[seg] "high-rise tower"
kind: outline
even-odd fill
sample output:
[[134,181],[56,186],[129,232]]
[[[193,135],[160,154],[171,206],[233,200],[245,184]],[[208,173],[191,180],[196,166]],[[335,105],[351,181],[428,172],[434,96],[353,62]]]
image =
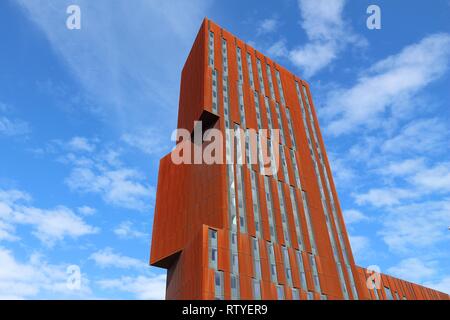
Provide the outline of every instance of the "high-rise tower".
[[[202,24],[182,72],[178,121],[178,129],[186,129],[194,135],[194,121],[202,121],[202,131],[212,128],[220,130],[224,138],[223,154],[236,160],[240,157],[248,161],[222,164],[174,164],[170,153],[161,159],[159,172],[150,264],[168,269],[166,298],[171,299],[386,299],[449,298],[445,294],[390,277],[382,275],[380,290],[373,289],[366,283],[372,281],[365,270],[355,265],[308,83],[293,74],[206,18]],[[279,130],[279,142],[269,139],[267,144],[279,154],[279,170],[271,174],[263,174],[260,161],[251,161],[252,138],[248,132],[243,136],[227,134],[227,129]],[[193,150],[207,146],[208,140],[190,144]],[[256,136],[259,148],[263,139],[260,134]]]

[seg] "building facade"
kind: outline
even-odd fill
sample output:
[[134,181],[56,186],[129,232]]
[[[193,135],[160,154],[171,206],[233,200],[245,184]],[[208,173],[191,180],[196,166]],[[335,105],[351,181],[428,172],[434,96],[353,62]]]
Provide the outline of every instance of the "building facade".
[[[379,290],[370,289],[371,274],[355,264],[308,83],[293,74],[206,18],[202,24],[182,72],[179,103],[178,128],[194,133],[196,129],[194,121],[202,121],[202,133],[213,127],[224,134],[223,154],[233,159],[234,163],[218,163],[174,164],[170,153],[162,158],[160,163],[152,238],[150,264],[167,269],[166,299],[420,299],[448,299],[448,295],[387,276],[382,275]],[[267,141],[273,157],[276,149],[279,157],[279,169],[272,174],[263,174],[259,148],[262,140]],[[252,139],[246,131],[244,135],[230,135],[226,129],[256,129],[257,161],[252,161]],[[259,135],[263,129],[279,133],[279,141]],[[206,139],[190,145],[193,150],[206,147],[209,143]]]

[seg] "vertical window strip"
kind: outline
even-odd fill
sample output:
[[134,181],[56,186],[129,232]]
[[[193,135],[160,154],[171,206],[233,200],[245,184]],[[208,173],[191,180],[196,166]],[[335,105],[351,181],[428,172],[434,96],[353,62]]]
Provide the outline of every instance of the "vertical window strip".
[[254,77],[252,65],[252,58],[250,53],[247,53],[247,60],[248,72],[249,82],[252,89],[255,90],[254,83]]
[[242,60],[241,49],[238,47],[236,47],[236,52],[238,68],[238,81],[241,85],[243,82],[243,77]]
[[273,122],[271,110],[269,101],[268,97],[264,97],[264,99],[266,111],[268,122],[268,127],[271,131],[272,133],[273,127]]
[[218,94],[217,93],[217,71],[215,68],[212,72],[212,109],[213,113],[218,114],[218,104],[217,99]]
[[261,263],[259,249],[259,243],[257,238],[253,237],[252,238],[252,251],[253,259],[254,277],[252,283],[253,281],[253,297],[256,301],[257,300],[261,299],[261,288],[260,284],[261,278]]
[[[228,201],[229,213],[230,229],[229,236],[231,245],[230,246],[230,257],[231,273],[230,277],[231,295],[231,299],[239,299],[239,279],[238,277],[239,269],[237,239],[237,215],[236,202],[235,175],[234,165],[232,163],[227,165],[228,189]],[[231,126],[231,116],[229,110],[228,85],[228,69],[227,46],[227,41],[222,38],[222,49],[223,73],[222,77],[223,87],[223,101],[225,120],[225,128],[230,130]],[[231,137],[229,131],[226,130],[226,152],[227,159],[231,159]]]
[[267,245],[268,249],[269,261],[271,280],[273,283],[278,284],[277,271],[276,269],[275,256],[274,250],[273,243],[268,242]]
[[275,103],[276,109],[275,107],[278,121],[278,125],[280,130],[281,141],[283,145],[286,145],[285,135],[284,128],[281,115],[280,108],[278,103]]
[[257,118],[257,122],[258,130],[261,130],[262,128],[261,112],[260,107],[259,100],[259,96],[257,91],[254,91],[254,100],[256,112]]
[[299,246],[300,250],[304,251],[303,237],[301,229],[302,229],[301,226],[299,212],[297,205],[297,200],[296,202],[294,187],[290,186],[289,186],[291,202],[292,212],[293,212],[295,228],[298,246]]
[[250,142],[251,144],[250,137],[250,132],[247,128],[247,130],[245,130],[245,153],[247,166],[250,170],[252,166],[252,150],[250,150]]
[[245,115],[244,99],[243,94],[243,77],[242,64],[242,60],[241,49],[237,46],[236,53],[237,57],[238,77],[238,92],[239,108],[241,124],[244,130],[245,128],[246,130]]
[[281,161],[283,173],[285,181],[286,184],[290,184],[290,181],[287,167],[287,163],[284,149],[283,145],[279,145],[279,152],[281,156]]
[[250,169],[251,178],[251,182],[252,196],[253,206],[254,220],[256,235],[259,238],[261,238],[261,215],[259,202],[258,185],[257,177],[255,171],[251,170]]
[[312,268],[312,272],[314,283],[315,291],[320,294],[321,294],[321,290],[318,272],[316,263],[315,258],[313,254],[309,254],[309,258],[310,264]]
[[299,174],[299,169],[296,158],[294,150],[290,149],[291,164],[292,162],[294,169],[294,174],[296,182],[297,188],[302,189],[302,188],[301,182]]
[[305,218],[307,226],[307,229],[311,246],[311,250],[314,255],[318,254],[317,253],[315,238],[314,230],[313,229],[311,219],[311,215],[308,202],[307,195],[305,191],[301,190],[303,207],[305,214]]
[[218,251],[217,238],[217,231],[212,229],[208,229],[208,239],[209,255],[208,253],[209,267],[212,269],[217,270],[218,266],[218,264],[217,260],[218,254],[217,249]]
[[236,167],[237,187],[238,202],[239,218],[239,229],[241,233],[246,233],[247,228],[246,224],[245,195],[243,176],[242,165],[243,162],[242,155],[240,127],[236,123],[235,128],[235,132],[236,144],[235,144],[237,159]]
[[302,256],[301,252],[298,250],[295,251],[296,257],[296,259],[299,271],[300,281],[301,288],[305,291],[307,291],[307,287],[305,270]]
[[286,208],[284,198],[284,194],[282,184],[282,182],[278,181],[277,185],[278,189],[278,197],[280,206],[280,210],[282,221],[282,226],[284,241],[286,245],[287,246],[291,246],[290,238],[288,228],[288,224],[286,212]]
[[[297,80],[295,83],[298,98],[301,109],[303,121],[308,142],[311,156],[313,161],[314,169],[319,188],[321,195],[321,200],[322,206],[326,220],[327,230],[329,236],[333,251],[334,258],[336,263],[338,267],[338,273],[340,282],[344,297],[347,301],[349,298],[349,296],[340,260],[335,241],[333,229],[330,223],[330,218],[321,179],[315,155],[311,145],[310,133],[309,132],[308,125],[306,121],[306,114],[301,95],[299,86]],[[307,101],[308,105],[310,103]]]
[[253,298],[256,300],[261,300],[261,285],[259,280],[253,279]]
[[209,64],[213,69],[214,67],[214,32],[210,31],[209,32]]
[[296,288],[292,288],[292,296],[293,300],[300,300],[300,294],[298,289]]
[[275,227],[274,220],[273,205],[271,187],[269,182],[269,178],[268,176],[264,176],[264,183],[266,199],[268,215],[269,225],[270,234],[272,243],[273,242],[277,242],[276,228]]
[[334,197],[331,188],[329,180],[328,172],[326,169],[323,158],[315,126],[314,118],[312,114],[311,106],[309,100],[306,87],[303,85],[303,90],[306,101],[307,110],[309,115],[311,127],[313,133],[317,151],[319,156],[319,160],[321,165],[324,178],[328,195],[330,200],[332,216],[335,223],[338,239],[339,244],[342,249],[343,259],[344,257],[344,262],[350,281],[352,293],[355,299],[358,299],[358,294],[357,292],[353,274],[349,261],[345,243],[343,240],[342,230],[339,219],[338,220],[335,204]]
[[286,299],[284,297],[284,289],[283,285],[278,285],[276,286],[277,292],[277,296],[278,300],[282,300]]
[[239,276],[236,274],[232,274],[230,275],[231,287],[231,300],[238,300],[240,296],[239,292],[240,288],[239,283]]
[[284,266],[285,268],[285,272],[288,286],[291,287],[292,287],[292,272],[290,264],[288,251],[286,247],[284,245],[282,248]]
[[288,128],[290,137],[292,142],[292,146],[295,151],[296,148],[296,142],[294,133],[293,128],[292,120],[289,108],[287,106],[286,109],[286,114],[288,122]]
[[224,298],[224,287],[223,283],[224,283],[223,271],[215,271],[214,275],[215,293],[215,299],[218,300],[223,300]]
[[274,88],[273,84],[272,77],[271,69],[269,64],[266,64],[266,76],[268,80],[270,93],[271,97],[271,99],[275,101],[276,100],[275,97]]
[[266,94],[263,77],[261,63],[261,62],[257,57],[257,66],[258,76],[260,87],[261,94],[265,96]]
[[239,109],[241,125],[242,125],[243,129],[247,128],[246,127],[245,110],[243,92],[243,87],[242,83],[238,83],[238,95]]
[[284,97],[284,93],[281,81],[280,74],[278,70],[276,70],[276,77],[278,88],[278,90],[280,94],[281,102],[284,105],[286,105]]
[[253,237],[252,238],[252,243],[254,266],[254,278],[258,280],[261,280],[261,264],[259,248],[259,243],[257,238]]

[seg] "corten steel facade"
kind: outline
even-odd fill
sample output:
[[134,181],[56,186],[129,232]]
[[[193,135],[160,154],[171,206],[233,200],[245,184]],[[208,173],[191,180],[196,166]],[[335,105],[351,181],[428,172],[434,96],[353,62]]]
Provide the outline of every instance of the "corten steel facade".
[[[367,288],[367,272],[355,264],[313,103],[308,83],[288,71],[206,18],[202,24],[182,72],[179,104],[178,127],[194,131],[194,121],[203,120],[203,126],[217,128],[225,134],[225,129],[280,129],[280,164],[278,172],[271,176],[261,175],[258,164],[174,164],[169,153],[160,162],[150,261],[151,265],[168,269],[166,299],[389,299],[389,289],[393,299],[448,299],[448,295],[383,275],[381,289],[376,292]],[[233,136],[235,149],[244,143],[248,161],[248,136],[244,142]],[[231,145],[228,135],[225,146]],[[225,147],[224,153],[231,151]]]

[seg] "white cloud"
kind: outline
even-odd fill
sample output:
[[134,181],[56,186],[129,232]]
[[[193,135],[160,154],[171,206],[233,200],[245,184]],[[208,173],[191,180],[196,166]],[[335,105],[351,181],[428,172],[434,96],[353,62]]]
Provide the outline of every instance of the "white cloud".
[[370,247],[370,240],[368,237],[362,236],[353,236],[349,235],[349,240],[351,244],[352,251],[355,257],[362,257],[367,256],[367,251],[369,251]]
[[155,128],[149,127],[141,128],[132,132],[126,133],[122,135],[121,139],[127,144],[140,150],[144,153],[150,155],[156,155],[161,156],[165,152],[170,151],[169,140],[169,136],[166,137],[167,139],[163,136],[162,131]]
[[[70,153],[62,156],[61,161],[69,165],[73,166],[69,175],[65,181],[71,190],[83,193],[91,193],[100,195],[105,202],[111,205],[139,211],[144,211],[151,208],[155,193],[155,189],[146,182],[145,175],[133,168],[125,167],[119,159],[120,151],[107,148],[90,154]],[[93,144],[92,141],[86,140],[86,143]],[[97,144],[93,146],[97,149]]]
[[4,115],[12,109],[8,106],[0,102],[0,135],[11,136],[15,136],[24,135],[30,133],[31,129],[28,123],[22,120],[18,119],[13,119]]
[[8,136],[13,136],[22,135],[26,134],[30,132],[29,124],[23,121],[14,119],[10,119],[6,117],[0,117],[0,134],[2,134]]
[[389,273],[395,276],[412,282],[421,283],[425,279],[429,278],[436,274],[436,268],[434,262],[424,262],[418,258],[408,258],[402,260],[396,265],[388,269]]
[[416,152],[425,153],[425,152],[438,153],[444,151],[448,144],[448,126],[438,118],[433,118],[429,119],[420,119],[412,121],[403,127],[398,134],[393,137],[387,138],[382,144],[380,148],[382,152],[388,153],[401,154]]
[[91,254],[90,259],[95,261],[97,265],[103,268],[109,267],[118,268],[122,268],[127,269],[131,268],[144,269],[149,267],[144,261],[140,260],[130,257],[119,254],[114,252],[112,248],[106,248],[101,250],[100,250]]
[[310,41],[303,46],[298,47],[289,52],[288,56],[293,64],[300,68],[304,71],[306,77],[312,76],[322,69],[329,65],[349,44],[354,44],[358,46],[362,46],[366,44],[365,40],[359,36],[353,33],[350,27],[343,18],[343,11],[346,1],[342,0],[331,1],[323,0],[310,1],[306,0],[299,0],[298,3],[302,18],[301,25]]
[[89,216],[94,214],[98,211],[96,209],[88,206],[84,206],[77,208],[77,211],[81,214],[87,216]]
[[383,239],[391,251],[403,253],[413,251],[419,249],[430,249],[442,242],[450,239],[448,229],[448,223],[450,220],[450,199],[443,199],[445,200],[426,201],[393,207],[380,220],[382,224],[382,228],[378,233]]
[[369,217],[365,215],[365,214],[358,210],[352,209],[347,209],[349,210],[344,210],[343,212],[345,219],[345,223],[348,224],[356,223],[369,220]]
[[286,41],[284,40],[279,40],[271,45],[266,51],[267,51],[268,56],[275,58],[279,57],[283,57],[287,55],[288,54],[288,50],[286,46]]
[[69,148],[70,148],[76,151],[80,151],[93,152],[95,149],[95,145],[89,142],[88,139],[87,139],[83,137],[73,137],[68,143]]
[[274,32],[277,28],[279,24],[279,23],[278,19],[274,18],[269,18],[261,21],[257,29],[257,33],[260,34],[264,34]]
[[448,69],[450,53],[450,35],[443,33],[431,35],[414,44],[405,47],[400,53],[388,57],[375,64],[362,75],[354,86],[346,89],[336,89],[330,92],[326,105],[321,112],[326,117],[331,120],[326,128],[327,132],[336,135],[351,132],[362,126],[373,128],[379,127],[381,123],[380,117],[389,110],[395,116],[403,109],[415,104],[412,98],[430,83],[440,78]]
[[299,67],[304,71],[305,77],[310,77],[323,68],[336,58],[337,54],[334,44],[330,43],[308,43],[303,47],[292,50],[289,54],[289,58],[293,64]]
[[427,281],[423,283],[424,286],[449,294],[450,294],[450,276],[446,276],[448,277],[444,277],[438,280],[431,281]]
[[409,189],[395,188],[374,188],[363,194],[353,194],[355,200],[358,205],[367,204],[367,203],[377,207],[391,206],[399,204],[401,200],[413,198],[417,197],[417,193]]
[[127,168],[109,169],[101,169],[97,170],[89,168],[74,168],[69,176],[66,180],[67,185],[73,190],[86,193],[91,193],[100,194],[105,202],[112,205],[129,209],[143,211],[150,207],[155,191],[153,187],[145,185],[143,181],[145,177],[136,170]]
[[[176,0],[171,1],[157,0],[134,0],[132,5],[128,2],[101,0],[95,1],[77,0],[82,12],[81,30],[74,32],[64,27],[65,12],[68,4],[64,1],[50,4],[45,0],[18,0],[17,2],[27,16],[43,31],[54,50],[85,89],[89,97],[96,99],[94,104],[105,117],[115,116],[113,124],[118,127],[129,126],[132,121],[144,123],[156,114],[167,114],[177,102],[180,69],[189,51],[201,22],[209,6],[210,0],[194,0],[190,1]],[[154,43],[165,43],[155,49]]]
[[116,279],[105,279],[96,282],[101,287],[105,289],[110,289],[117,290],[134,294],[137,299],[154,300],[159,300],[165,298],[166,281],[166,274],[161,274],[159,275],[155,274],[150,276],[140,276],[134,277],[126,276]]
[[424,158],[416,158],[414,159],[408,159],[397,162],[390,162],[386,167],[380,168],[380,173],[387,175],[397,176],[401,176],[410,175],[420,170],[424,167]]
[[32,234],[36,236],[41,241],[50,246],[56,242],[64,240],[66,238],[77,238],[86,235],[97,233],[99,229],[88,224],[70,209],[63,206],[58,206],[52,209],[42,209],[28,205],[29,197],[26,193],[16,190],[0,190],[0,236],[5,240],[16,240],[17,238],[13,233],[16,225],[27,225],[32,227]]
[[10,299],[51,298],[55,299],[62,298],[85,298],[91,296],[91,291],[89,287],[89,282],[85,275],[81,273],[81,287],[78,289],[68,289],[67,284],[68,275],[66,272],[67,265],[53,265],[46,262],[41,255],[33,252],[28,261],[24,262],[17,261],[11,251],[5,248],[0,247],[0,299]]
[[413,175],[411,179],[413,183],[423,190],[427,192],[435,192],[446,193],[450,192],[450,161],[445,163],[440,163],[432,167],[422,169],[418,171]]
[[145,233],[134,229],[131,221],[122,221],[114,230],[114,232],[118,237],[123,238],[147,238],[148,234]]

